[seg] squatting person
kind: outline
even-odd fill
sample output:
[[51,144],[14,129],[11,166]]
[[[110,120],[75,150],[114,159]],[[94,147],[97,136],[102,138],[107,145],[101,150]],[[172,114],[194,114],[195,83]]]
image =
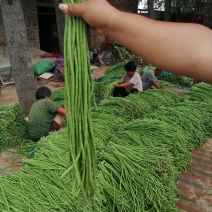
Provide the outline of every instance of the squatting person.
[[33,141],[37,141],[42,137],[46,136],[52,131],[58,131],[61,127],[65,119],[65,109],[62,107],[58,106],[55,102],[51,100],[51,90],[47,87],[40,87],[36,92],[36,100],[33,104],[31,108],[30,112],[28,116],[29,119],[28,124],[28,132],[29,136]]
[[160,89],[162,88],[159,82],[158,81],[157,76],[159,76],[164,72],[158,68],[154,69],[156,70],[149,70],[143,74],[141,78],[143,87],[143,91],[144,91],[148,89],[152,86],[157,87],[155,88]]

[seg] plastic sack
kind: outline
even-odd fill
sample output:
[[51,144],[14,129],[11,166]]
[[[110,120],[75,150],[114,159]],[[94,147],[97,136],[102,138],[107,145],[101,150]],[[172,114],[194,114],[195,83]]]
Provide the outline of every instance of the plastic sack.
[[44,60],[42,60],[38,62],[32,66],[33,70],[35,75],[40,75],[46,72],[51,70],[54,66],[50,61]]
[[160,75],[163,77],[166,77],[171,75],[171,73],[166,71],[162,71],[164,72]]

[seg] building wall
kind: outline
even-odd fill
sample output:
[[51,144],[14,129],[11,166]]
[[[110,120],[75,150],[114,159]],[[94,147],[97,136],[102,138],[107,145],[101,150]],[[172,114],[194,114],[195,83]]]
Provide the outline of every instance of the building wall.
[[[39,33],[37,15],[37,11],[36,0],[22,0],[23,11],[25,19],[26,28],[27,32],[27,36],[29,44],[29,48],[30,47],[40,48]],[[1,9],[0,11],[0,42],[3,38],[1,37],[5,37],[3,21],[2,16]]]
[[[24,13],[27,32],[28,41],[30,47],[40,48],[39,31],[38,25],[37,6],[36,0],[22,0],[23,10]],[[138,1],[139,0],[109,0],[110,3],[115,7],[120,10],[133,13],[137,13]],[[101,43],[104,42],[109,42],[111,38],[106,38],[98,35],[95,31],[89,30],[88,29],[89,48],[96,48],[100,50],[101,50]],[[0,40],[3,33],[4,35],[4,29],[1,12],[0,10]]]
[[39,33],[38,23],[37,12],[37,7],[36,0],[22,0],[23,9],[25,20],[26,27],[28,40],[30,48],[31,47],[40,48]]

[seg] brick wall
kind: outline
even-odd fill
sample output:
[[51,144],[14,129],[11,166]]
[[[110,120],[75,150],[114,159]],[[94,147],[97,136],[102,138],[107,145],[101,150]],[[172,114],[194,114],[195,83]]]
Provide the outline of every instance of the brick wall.
[[[36,0],[22,0],[23,9],[24,13],[28,39],[30,48],[31,47],[40,48],[39,33],[38,25],[37,14]],[[137,13],[138,1],[139,0],[109,0],[110,3],[115,7],[120,10],[133,13]],[[96,48],[100,50],[101,48],[101,43],[105,41],[105,37],[100,36],[95,32],[90,30],[88,31],[89,43],[89,48]],[[0,13],[0,35],[2,34],[1,32],[4,32],[4,28],[2,19],[1,14],[1,10]]]
[[[112,5],[116,8],[122,11],[133,13],[137,13],[138,7],[138,0],[109,0],[110,4]],[[100,50],[101,50],[101,43],[106,41],[107,42],[111,39],[107,38],[106,39],[105,41],[105,37],[104,37],[97,35],[97,33],[93,31],[90,31],[89,34],[89,47],[92,48],[96,48]]]
[[[25,20],[26,28],[27,32],[27,36],[29,44],[29,48],[30,47],[40,48],[39,33],[37,15],[37,11],[36,0],[22,0],[23,9]],[[4,29],[3,21],[2,16],[1,9],[0,12],[0,40],[5,36]]]

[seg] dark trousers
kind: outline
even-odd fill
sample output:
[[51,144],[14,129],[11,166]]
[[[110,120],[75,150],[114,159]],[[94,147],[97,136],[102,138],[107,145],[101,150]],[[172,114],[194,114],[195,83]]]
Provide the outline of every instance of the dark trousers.
[[130,93],[126,92],[126,91],[125,87],[115,87],[113,91],[113,97],[125,97],[131,93],[136,93],[139,91],[137,89],[133,88]]

